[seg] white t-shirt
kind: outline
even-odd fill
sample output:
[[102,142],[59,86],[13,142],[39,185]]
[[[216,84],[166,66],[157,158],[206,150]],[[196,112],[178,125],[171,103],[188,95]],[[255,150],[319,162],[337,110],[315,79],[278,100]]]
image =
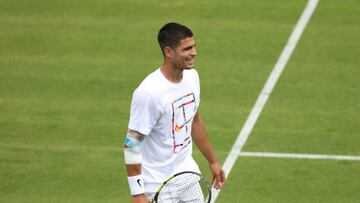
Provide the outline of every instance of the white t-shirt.
[[181,82],[175,84],[168,81],[159,69],[158,69],[145,78],[138,88],[134,91],[131,106],[130,118],[128,128],[146,135],[140,146],[142,157],[142,174],[144,181],[146,192],[155,192],[161,184],[170,176],[182,171],[191,171],[200,172],[199,168],[192,157],[192,147],[191,128],[194,116],[197,111],[200,101],[200,86],[198,72],[194,69],[188,70],[184,70]]

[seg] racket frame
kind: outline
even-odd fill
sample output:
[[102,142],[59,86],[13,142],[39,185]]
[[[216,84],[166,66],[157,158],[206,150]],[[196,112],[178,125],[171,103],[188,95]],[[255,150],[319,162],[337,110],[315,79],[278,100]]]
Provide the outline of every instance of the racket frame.
[[200,179],[203,179],[206,184],[208,192],[208,197],[209,195],[208,202],[206,203],[210,203],[211,199],[211,187],[208,182],[206,178],[199,173],[192,171],[184,171],[175,174],[171,176],[161,184],[161,185],[155,194],[151,201],[151,203],[157,203],[157,199],[162,189],[169,181],[177,176],[187,173],[195,174],[195,175],[199,176]]

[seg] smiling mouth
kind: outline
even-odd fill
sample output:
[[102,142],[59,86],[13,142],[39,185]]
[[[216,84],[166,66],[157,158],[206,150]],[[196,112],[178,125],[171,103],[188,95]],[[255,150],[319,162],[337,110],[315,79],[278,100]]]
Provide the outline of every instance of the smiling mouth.
[[196,58],[190,58],[186,60],[189,61],[187,62],[194,63],[195,59]]

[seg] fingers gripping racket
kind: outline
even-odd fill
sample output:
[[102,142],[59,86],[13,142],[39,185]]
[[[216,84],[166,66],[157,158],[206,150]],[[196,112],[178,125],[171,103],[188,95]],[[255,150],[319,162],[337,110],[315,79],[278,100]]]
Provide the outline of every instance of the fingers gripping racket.
[[211,188],[207,181],[205,177],[198,173],[189,171],[185,171],[176,174],[167,179],[159,188],[151,202],[154,203],[210,203],[211,197]]

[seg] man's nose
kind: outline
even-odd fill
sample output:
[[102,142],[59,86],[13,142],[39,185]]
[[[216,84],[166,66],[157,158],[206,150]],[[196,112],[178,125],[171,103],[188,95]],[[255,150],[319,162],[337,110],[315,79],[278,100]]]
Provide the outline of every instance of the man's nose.
[[193,56],[196,56],[197,54],[196,48],[194,48],[196,47],[192,48],[192,50],[190,54]]

